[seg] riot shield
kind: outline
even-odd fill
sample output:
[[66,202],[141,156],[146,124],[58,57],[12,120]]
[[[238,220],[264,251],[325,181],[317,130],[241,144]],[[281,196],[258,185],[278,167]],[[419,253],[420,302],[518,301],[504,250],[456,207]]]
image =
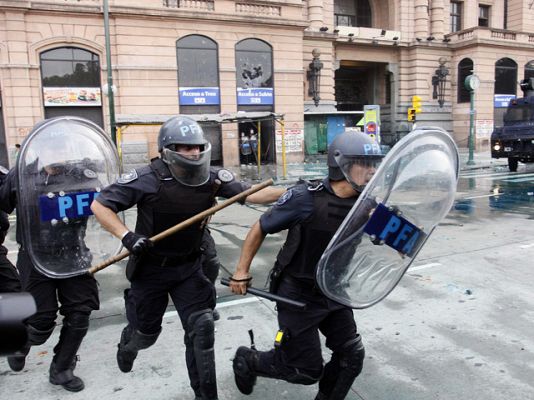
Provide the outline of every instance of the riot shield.
[[459,160],[457,147],[451,137],[441,128],[420,128],[413,131],[398,142],[387,155],[334,236],[322,256],[317,267],[317,283],[324,294],[335,301],[353,308],[366,308],[380,301],[392,291],[400,280],[437,224],[444,218],[453,205],[458,177]]
[[116,181],[120,174],[119,159],[115,146],[102,129],[93,123],[84,119],[75,117],[59,117],[43,121],[36,125],[22,144],[17,163],[17,213],[23,232],[24,246],[36,268],[45,275],[54,278],[64,278],[85,273],[92,263],[103,261],[115,253],[119,247],[119,241],[103,229],[91,212],[90,205],[102,188]]

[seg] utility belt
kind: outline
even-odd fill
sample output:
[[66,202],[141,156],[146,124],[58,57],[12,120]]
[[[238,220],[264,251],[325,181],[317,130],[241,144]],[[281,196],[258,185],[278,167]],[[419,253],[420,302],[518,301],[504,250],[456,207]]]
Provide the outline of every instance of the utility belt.
[[192,262],[196,260],[200,257],[201,253],[199,252],[194,252],[186,255],[170,256],[163,256],[152,254],[146,254],[142,256],[143,260],[143,263],[151,264],[163,267],[178,267],[183,264]]

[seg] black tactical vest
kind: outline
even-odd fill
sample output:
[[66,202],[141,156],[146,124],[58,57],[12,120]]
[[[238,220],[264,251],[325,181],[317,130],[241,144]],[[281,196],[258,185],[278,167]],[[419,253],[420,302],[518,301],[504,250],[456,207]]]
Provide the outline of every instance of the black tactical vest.
[[322,188],[313,191],[314,206],[312,215],[305,220],[290,229],[285,243],[278,255],[277,262],[286,274],[298,279],[311,280],[315,279],[316,266],[322,254],[335,233],[356,201],[356,197],[348,198],[340,198]]
[[[150,167],[159,179],[159,187],[157,193],[147,196],[146,200],[138,204],[138,216],[136,232],[151,237],[211,207],[214,203],[217,186],[211,179],[204,185],[192,187],[181,184],[173,178],[163,161],[159,158],[153,160]],[[183,256],[199,252],[204,226],[204,222],[198,222],[164,239],[158,241],[150,253],[157,256],[170,257]]]

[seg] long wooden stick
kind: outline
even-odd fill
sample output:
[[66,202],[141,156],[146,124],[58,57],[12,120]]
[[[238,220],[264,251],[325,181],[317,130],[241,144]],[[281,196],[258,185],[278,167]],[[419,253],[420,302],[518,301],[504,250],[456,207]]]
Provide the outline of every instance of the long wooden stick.
[[[255,186],[236,195],[219,204],[208,209],[174,226],[150,238],[151,242],[156,242],[169,236],[197,222],[201,221],[207,217],[256,192],[264,188],[273,184],[273,179],[269,179],[256,185]],[[90,267],[87,272],[93,274],[125,258],[131,254],[126,250],[110,258],[97,265]]]

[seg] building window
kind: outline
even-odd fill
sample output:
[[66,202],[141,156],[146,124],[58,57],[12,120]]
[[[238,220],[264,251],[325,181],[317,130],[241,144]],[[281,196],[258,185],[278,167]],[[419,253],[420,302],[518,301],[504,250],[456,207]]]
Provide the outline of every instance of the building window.
[[102,108],[99,55],[86,50],[74,47],[60,47],[40,53],[40,62],[45,119],[62,116],[78,116],[92,121],[101,127],[104,127]]
[[218,58],[218,48],[216,42],[207,37],[199,35],[190,35],[177,40],[178,81],[180,87],[186,86],[193,87],[219,87]]
[[529,62],[525,65],[524,72],[524,79],[534,78],[534,60]]
[[489,27],[490,6],[484,5],[479,5],[479,11],[478,26],[483,27]]
[[372,27],[372,18],[371,9],[368,0],[336,0],[334,3],[334,8],[335,22],[336,26],[366,27]]
[[457,95],[457,99],[458,103],[470,102],[470,94],[469,90],[465,88],[465,84],[464,84],[466,77],[472,74],[474,66],[472,60],[468,58],[464,58],[458,65],[458,70]]
[[40,57],[41,61],[41,65],[42,81],[43,87],[100,87],[100,68],[98,55],[86,50],[72,47],[62,47],[43,52]]
[[516,95],[517,83],[517,63],[509,58],[502,58],[496,62],[495,67],[495,94],[509,94]]
[[461,30],[462,28],[462,22],[461,24],[462,16],[462,3],[460,2],[451,1],[450,6],[450,14],[451,28],[451,32],[456,32]]

